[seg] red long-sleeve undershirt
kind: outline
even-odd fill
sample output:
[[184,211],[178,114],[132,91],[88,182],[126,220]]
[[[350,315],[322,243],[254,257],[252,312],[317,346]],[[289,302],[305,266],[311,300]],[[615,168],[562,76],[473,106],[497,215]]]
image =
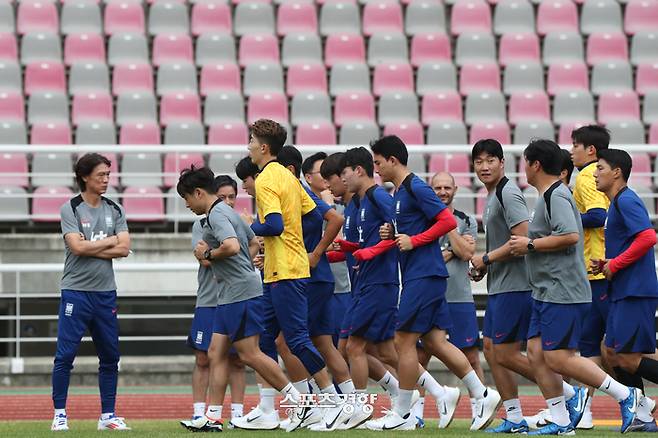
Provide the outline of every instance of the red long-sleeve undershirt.
[[329,251],[328,253],[327,251],[327,256],[329,263],[333,263],[342,262],[346,261],[346,256],[345,252],[341,251]]
[[652,229],[647,229],[636,234],[632,243],[624,252],[609,261],[609,267],[612,273],[616,273],[620,270],[625,268],[639,260],[643,256],[657,243],[656,232]]

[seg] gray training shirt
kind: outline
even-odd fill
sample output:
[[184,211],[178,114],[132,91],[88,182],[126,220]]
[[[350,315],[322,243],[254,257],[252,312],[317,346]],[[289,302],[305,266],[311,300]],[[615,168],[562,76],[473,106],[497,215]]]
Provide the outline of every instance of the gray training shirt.
[[[529,219],[527,206],[521,191],[516,184],[504,177],[499,183],[495,191],[488,196],[487,204],[483,217],[486,241],[486,251],[490,252],[502,246],[508,242],[511,236],[511,228]],[[488,294],[493,295],[499,293],[529,291],[530,287],[526,265],[524,257],[514,257],[501,262],[496,262],[488,266],[487,284]],[[503,203],[499,201],[499,193]]]
[[[198,283],[196,307],[215,307],[217,304],[219,287],[213,275],[212,268],[203,266],[200,263],[197,276]],[[192,248],[194,249],[199,241],[203,240],[203,227],[207,219],[205,217],[194,222],[192,229]]]
[[[446,299],[448,303],[474,303],[470,280],[468,276],[469,262],[460,259],[455,255],[446,264],[448,270],[449,276],[447,280]],[[477,239],[478,226],[476,218],[474,216],[455,210],[453,213],[457,223],[457,232],[461,235],[469,235]],[[442,250],[452,250],[449,237],[445,235],[438,240]]]
[[[120,205],[102,196],[100,205],[95,208],[90,206],[83,201],[82,196],[78,195],[70,201],[63,204],[60,210],[62,235],[65,236],[70,233],[82,233],[86,240],[91,242],[115,235],[128,230],[124,209]],[[65,289],[89,292],[104,292],[116,290],[112,259],[83,256],[77,256],[72,253],[65,239],[65,261],[63,274],[61,282],[61,289]]]
[[539,197],[530,221],[528,236],[531,240],[551,235],[558,236],[577,232],[580,236],[577,244],[558,251],[528,253],[526,257],[532,291],[533,298],[539,301],[562,304],[591,303],[591,291],[584,262],[584,236],[580,215],[569,189],[558,181],[546,191],[544,195]]
[[226,258],[211,261],[211,267],[215,278],[219,286],[217,305],[224,305],[242,301],[263,295],[260,275],[255,271],[249,251],[249,243],[255,236],[250,227],[245,224],[237,213],[225,203],[218,200],[210,210],[204,230],[204,239],[212,250],[218,248],[225,239],[232,238],[237,238],[240,245],[240,251],[236,255]]
[[[335,281],[334,294],[351,293],[351,287],[348,268],[346,262],[338,262],[336,263],[330,263],[330,267]],[[342,216],[344,215],[345,206],[341,204],[336,204],[335,207],[336,211]],[[324,224],[326,227],[326,222]]]

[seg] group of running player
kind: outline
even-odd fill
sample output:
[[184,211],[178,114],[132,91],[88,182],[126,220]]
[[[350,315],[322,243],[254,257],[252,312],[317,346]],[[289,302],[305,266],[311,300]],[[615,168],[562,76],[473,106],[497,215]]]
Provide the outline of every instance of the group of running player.
[[[176,189],[190,210],[203,218],[194,223],[192,247],[199,264],[197,304],[188,342],[197,355],[193,379],[194,415],[182,424],[192,431],[222,431],[224,394],[230,381],[232,403],[230,428],[328,431],[361,428],[376,430],[412,430],[423,426],[424,393],[436,398],[440,429],[450,426],[460,398],[460,389],[442,385],[425,369],[433,355],[464,383],[471,399],[472,429],[498,433],[573,434],[576,427],[591,427],[591,393],[597,388],[619,401],[623,431],[657,431],[652,414],[656,403],[643,395],[642,377],[658,383],[658,362],[649,356],[655,352],[655,313],[658,297],[653,248],[657,239],[644,204],[627,185],[632,163],[628,153],[608,148],[609,133],[594,125],[574,130],[571,155],[550,140],[533,140],[523,153],[527,181],[540,195],[531,214],[519,186],[505,176],[504,148],[494,139],[476,142],[471,155],[474,171],[489,193],[484,215],[485,253],[476,254],[477,218],[454,208],[456,182],[450,173],[439,172],[427,183],[407,169],[408,149],[397,136],[385,136],[369,145],[333,154],[318,153],[304,160],[296,148],[284,145],[287,131],[273,120],[259,120],[252,125],[248,154],[234,169],[246,192],[255,198],[256,218],[234,211],[238,185],[229,176],[215,176],[208,167],[183,170]],[[67,246],[67,266],[121,246],[123,209],[102,196],[102,183],[95,199],[82,186],[81,200],[62,206],[62,227]],[[67,426],[64,405],[77,332],[65,327],[71,294],[105,290],[116,296],[113,285],[63,284],[58,347],[53,376],[54,430]],[[487,277],[488,298],[482,345],[496,388],[486,388],[479,358],[480,337],[470,282]],[[514,372],[538,384],[549,409],[524,419]],[[244,364],[256,370],[261,398],[257,407],[243,416]],[[97,230],[79,219],[100,206],[117,217],[97,244]],[[391,398],[391,409],[373,419],[373,399],[367,391],[369,377],[380,384]],[[114,387],[101,386],[104,420],[128,428],[114,413],[117,363],[113,365]],[[507,417],[496,428],[487,429],[502,403]],[[280,405],[291,407],[282,422],[274,402],[277,394],[284,395]],[[579,168],[573,195],[567,186],[575,164]],[[78,182],[89,183],[95,171],[77,172]],[[375,173],[394,189],[392,194],[374,181]],[[590,388],[573,386],[564,380],[572,378]],[[94,318],[77,323],[93,330]],[[60,333],[75,333],[68,343]]]

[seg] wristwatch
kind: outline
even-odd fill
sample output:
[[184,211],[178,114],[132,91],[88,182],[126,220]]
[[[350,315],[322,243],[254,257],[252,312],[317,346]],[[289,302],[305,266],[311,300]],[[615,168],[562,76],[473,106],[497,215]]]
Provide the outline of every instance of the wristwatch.
[[208,249],[204,251],[203,255],[204,259],[210,261],[212,260],[212,256],[211,249]]
[[528,252],[532,253],[536,251],[533,240],[531,240],[533,239],[529,240],[527,246]]
[[484,254],[482,258],[483,263],[488,266],[489,264],[490,266],[491,262],[489,258],[488,254]]

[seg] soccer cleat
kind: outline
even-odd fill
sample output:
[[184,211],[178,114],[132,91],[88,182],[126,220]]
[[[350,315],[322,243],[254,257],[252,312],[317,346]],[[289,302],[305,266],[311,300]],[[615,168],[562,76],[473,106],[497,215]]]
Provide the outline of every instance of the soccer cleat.
[[233,426],[234,428],[250,430],[273,430],[278,428],[280,423],[278,412],[275,410],[269,413],[264,413],[260,406],[253,409],[245,416],[233,418],[230,422],[229,427]]
[[447,428],[452,421],[461,395],[459,388],[445,386],[446,394],[442,399],[437,401],[437,408],[440,415],[438,426],[440,429]]
[[303,427],[307,428],[314,425],[322,423],[324,419],[326,408],[314,406],[315,407],[311,407],[304,422]]
[[408,412],[405,416],[401,416],[394,411],[390,411],[390,415],[387,415],[381,430],[386,431],[392,430],[401,431],[416,430],[416,417],[409,413]]
[[502,402],[500,395],[497,391],[491,388],[487,388],[484,397],[476,401],[476,414],[469,429],[473,431],[485,429],[493,420]]
[[628,429],[628,431],[633,432],[641,432],[658,433],[658,427],[656,424],[655,418],[653,421],[645,422],[637,418],[636,418]]
[[311,408],[304,406],[296,406],[292,411],[289,417],[290,422],[286,427],[286,432],[291,432],[303,427],[305,427],[305,422],[310,414]]
[[425,423],[423,418],[417,417],[416,418],[417,422],[416,424],[416,428],[418,429],[422,429],[425,427]]
[[626,433],[636,417],[638,404],[640,399],[642,395],[641,391],[637,388],[629,387],[630,394],[627,398],[619,402],[621,414],[622,421],[621,430],[620,428],[621,433]]
[[[357,413],[363,411],[350,402],[345,402],[333,407],[327,408],[321,421],[308,427],[309,430],[319,432],[326,432],[341,429],[345,430],[357,427],[360,423],[357,421],[350,421]],[[363,423],[366,419],[363,419],[359,422]]]
[[636,418],[640,420],[645,423],[653,421],[653,414],[656,409],[656,402],[649,397],[642,395],[638,403],[637,413]]
[[51,428],[52,431],[68,431],[69,429],[67,420],[67,416],[64,414],[60,414],[55,416],[52,423]]
[[503,422],[497,427],[485,430],[486,433],[507,433],[512,434],[516,433],[525,434],[529,432],[529,427],[525,419],[519,423],[515,423],[510,421],[506,419],[503,419]]
[[100,430],[131,430],[131,428],[127,426],[125,422],[123,417],[113,416],[105,420],[101,419],[98,420],[97,429]]
[[549,409],[544,409],[539,411],[536,415],[532,416],[524,417],[524,419],[527,423],[530,429],[539,429],[551,423],[552,423],[552,418]]
[[566,407],[568,411],[569,415],[570,423],[574,428],[578,425],[582,418],[584,413],[588,398],[588,393],[586,388],[582,387],[578,387],[574,386],[575,393],[576,394],[566,401]]
[[575,435],[575,431],[571,424],[564,426],[559,426],[556,424],[552,423],[537,430],[532,431],[528,432],[528,435]]

